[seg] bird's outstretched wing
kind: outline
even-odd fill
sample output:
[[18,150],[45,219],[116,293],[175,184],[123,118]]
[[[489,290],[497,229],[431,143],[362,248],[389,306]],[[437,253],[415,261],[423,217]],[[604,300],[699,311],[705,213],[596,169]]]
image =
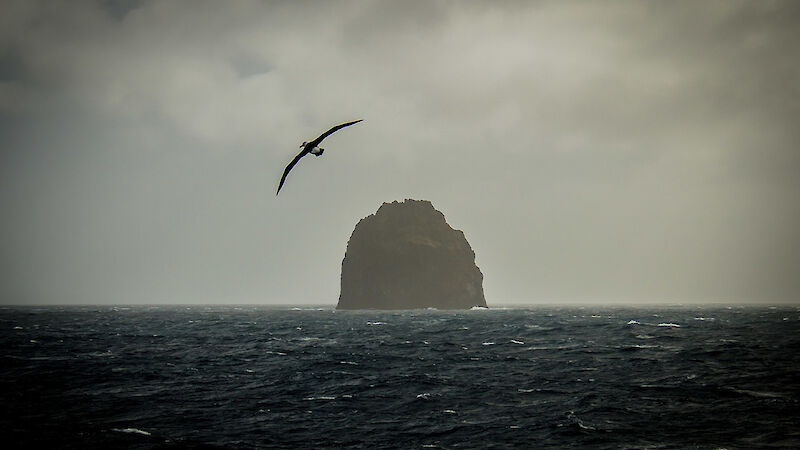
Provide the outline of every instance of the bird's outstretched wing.
[[280,190],[283,185],[288,174],[292,168],[296,165],[299,160],[309,152],[305,149],[297,154],[294,158],[286,167],[282,175],[278,188],[276,192],[276,197]]
[[326,137],[340,129],[354,124],[362,121],[363,119],[358,120],[349,122],[337,125],[333,127],[321,135],[311,142],[309,143],[312,148],[320,144]]

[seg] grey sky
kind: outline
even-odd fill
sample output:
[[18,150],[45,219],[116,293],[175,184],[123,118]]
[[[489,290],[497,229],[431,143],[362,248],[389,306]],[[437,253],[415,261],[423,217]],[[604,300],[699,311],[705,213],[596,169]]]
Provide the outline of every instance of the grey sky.
[[[462,229],[476,252],[489,305],[505,302],[597,301],[602,302],[797,302],[800,292],[800,2],[543,2],[329,1],[323,2],[35,1],[3,1],[0,12],[0,296],[1,303],[336,303],[345,245],[358,219],[375,211],[382,202],[410,198],[431,200],[454,228]],[[325,156],[300,161],[277,199],[274,194],[281,172],[301,143],[337,123],[362,118],[366,120],[327,139]]]

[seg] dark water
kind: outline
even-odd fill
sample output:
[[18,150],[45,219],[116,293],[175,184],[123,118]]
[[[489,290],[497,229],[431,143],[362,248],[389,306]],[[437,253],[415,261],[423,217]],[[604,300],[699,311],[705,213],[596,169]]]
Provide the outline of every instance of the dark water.
[[194,306],[110,308],[0,308],[1,404],[0,424],[4,448],[29,448],[35,445],[58,448],[323,448],[327,447],[558,448],[719,448],[800,447],[800,309],[793,307],[766,308],[546,308],[470,311],[342,312],[280,308]]

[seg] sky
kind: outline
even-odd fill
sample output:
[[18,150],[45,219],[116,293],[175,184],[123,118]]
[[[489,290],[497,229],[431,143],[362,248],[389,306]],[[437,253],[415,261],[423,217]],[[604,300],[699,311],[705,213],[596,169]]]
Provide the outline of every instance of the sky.
[[[385,202],[410,198],[431,200],[453,227],[464,231],[482,272],[487,303],[800,303],[800,2],[750,1],[324,1],[11,1],[0,4],[0,302],[4,304],[123,304],[194,303],[335,304],[338,299],[342,257],[355,224]],[[302,143],[337,123],[365,119],[327,138],[323,157],[301,159],[276,198],[279,177]]]

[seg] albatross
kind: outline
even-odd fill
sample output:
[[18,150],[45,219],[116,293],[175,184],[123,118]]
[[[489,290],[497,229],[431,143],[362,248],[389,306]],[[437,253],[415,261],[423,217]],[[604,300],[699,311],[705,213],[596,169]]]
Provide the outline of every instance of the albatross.
[[286,179],[287,175],[300,159],[310,153],[316,156],[321,156],[325,150],[318,146],[325,138],[340,129],[357,123],[362,121],[363,119],[357,120],[340,124],[333,127],[328,130],[315,139],[309,142],[303,142],[300,146],[302,149],[286,167],[281,178],[276,194],[277,196]]

